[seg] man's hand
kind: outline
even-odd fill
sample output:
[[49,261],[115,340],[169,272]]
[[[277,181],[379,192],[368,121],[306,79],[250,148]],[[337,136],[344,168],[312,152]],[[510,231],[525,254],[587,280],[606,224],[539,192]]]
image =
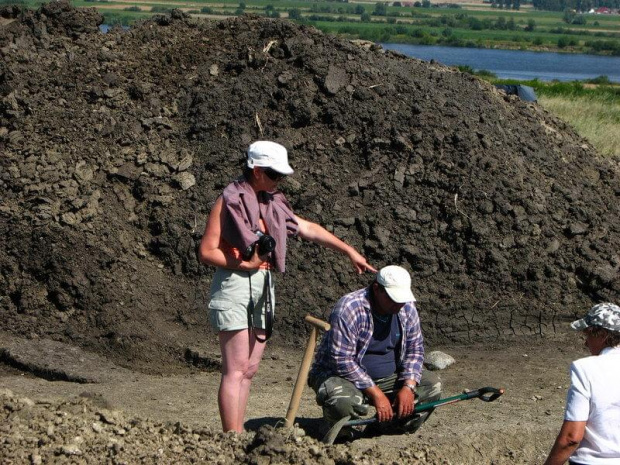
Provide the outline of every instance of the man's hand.
[[399,418],[403,418],[409,416],[413,413],[415,405],[415,396],[413,392],[409,387],[403,386],[399,391],[396,396],[394,404],[394,408],[397,413]]
[[377,417],[380,422],[391,421],[394,415],[393,409],[388,398],[379,387],[375,385],[371,387],[364,390],[364,392],[370,399],[375,408],[377,413]]

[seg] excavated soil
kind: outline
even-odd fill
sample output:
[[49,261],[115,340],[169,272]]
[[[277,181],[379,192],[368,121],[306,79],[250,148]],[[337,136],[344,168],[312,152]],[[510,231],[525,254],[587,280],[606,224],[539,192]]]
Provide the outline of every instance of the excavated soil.
[[[367,43],[351,43],[287,21],[245,17],[216,22],[197,22],[177,11],[130,28],[99,33],[102,17],[93,9],[76,9],[57,1],[30,12],[13,6],[0,8],[0,313],[0,359],[10,366],[0,371],[6,381],[20,379],[17,369],[61,383],[104,383],[107,377],[120,382],[126,369],[152,388],[160,377],[188,376],[187,362],[215,381],[219,364],[214,336],[207,324],[206,306],[212,269],[199,265],[195,254],[210,208],[224,186],[239,174],[245,148],[255,139],[277,140],[288,148],[295,174],[282,185],[297,214],[322,224],[359,249],[377,267],[398,262],[411,270],[426,339],[432,346],[500,347],[495,363],[480,375],[507,370],[529,346],[563,368],[571,357],[554,357],[568,322],[595,301],[619,301],[620,233],[618,161],[603,159],[567,125],[537,106],[496,91],[491,85],[440,64],[413,60]],[[299,348],[307,338],[302,316],[309,312],[324,318],[338,296],[367,284],[369,276],[356,276],[342,255],[292,240],[286,274],[277,276],[278,300],[274,347],[285,352],[267,375],[269,384],[281,382],[279,360],[295,367]],[[204,397],[187,401],[210,404],[210,432],[187,432],[154,423],[136,423],[146,431],[189,441],[188,461],[201,458],[203,437],[222,448],[224,462],[243,450],[248,463],[268,463],[251,455],[275,432],[268,431],[238,439],[216,434],[215,383]],[[78,423],[108,424],[87,400],[32,405],[18,393],[4,393],[4,413],[25,422],[65,413]],[[58,369],[53,359],[37,369],[31,351],[55,351],[63,343],[62,354],[86,353]],[[277,441],[304,446],[307,455],[294,460],[316,462],[312,447],[293,434]],[[317,449],[327,464],[357,460]],[[400,461],[388,447],[364,458]],[[90,444],[81,457],[103,454],[104,441]],[[464,376],[482,361],[471,359],[457,374]],[[130,455],[108,463],[134,463],[144,459]],[[481,457],[494,457],[494,448],[482,447]],[[432,447],[424,457],[443,463]],[[132,432],[132,420],[127,419],[118,428]],[[513,462],[524,443],[513,442]],[[275,445],[266,456],[281,462]],[[500,416],[493,421],[519,429]],[[162,455],[179,450],[161,445]],[[90,365],[91,371],[79,374],[79,365]],[[27,438],[38,437],[36,422]],[[477,463],[467,453],[461,463]],[[538,417],[527,427],[535,432]],[[449,392],[466,387],[457,382]],[[58,456],[74,457],[58,449]],[[544,381],[544,371],[533,376]]]

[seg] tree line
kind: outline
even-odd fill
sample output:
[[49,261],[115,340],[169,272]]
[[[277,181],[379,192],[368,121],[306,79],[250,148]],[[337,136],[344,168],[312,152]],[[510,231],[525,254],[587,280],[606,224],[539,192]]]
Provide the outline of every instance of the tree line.
[[573,9],[577,11],[583,12],[602,7],[612,8],[615,9],[620,8],[620,0],[533,0],[533,5],[535,9],[553,11],[563,11],[567,9]]

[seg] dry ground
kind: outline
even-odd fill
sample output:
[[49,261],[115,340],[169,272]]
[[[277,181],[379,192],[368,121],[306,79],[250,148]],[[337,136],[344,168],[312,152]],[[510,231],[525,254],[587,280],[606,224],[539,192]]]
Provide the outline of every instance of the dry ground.
[[[445,350],[457,359],[456,364],[441,372],[445,396],[457,394],[464,390],[487,386],[504,387],[507,393],[495,403],[489,404],[474,400],[439,408],[416,435],[389,436],[357,440],[347,445],[354,456],[366,456],[372,448],[370,464],[402,459],[402,453],[423,449],[451,464],[487,464],[540,463],[549,449],[561,422],[568,379],[567,370],[570,361],[585,354],[576,336],[570,335],[563,341],[522,340],[509,345],[499,344],[432,348]],[[110,374],[109,381],[87,384],[45,380],[1,364],[0,384],[20,396],[25,396],[37,401],[67,399],[78,396],[90,397],[98,406],[121,410],[127,417],[135,416],[161,422],[179,422],[192,428],[209,427],[217,431],[219,424],[216,401],[219,373],[188,368],[184,373],[149,375],[134,372],[119,379],[116,374]],[[276,425],[285,415],[302,354],[302,350],[273,346],[268,348],[260,370],[254,382],[249,406],[247,430],[254,431],[264,424]],[[315,404],[311,390],[306,387],[296,422],[311,436],[320,439],[325,432],[320,410]]]

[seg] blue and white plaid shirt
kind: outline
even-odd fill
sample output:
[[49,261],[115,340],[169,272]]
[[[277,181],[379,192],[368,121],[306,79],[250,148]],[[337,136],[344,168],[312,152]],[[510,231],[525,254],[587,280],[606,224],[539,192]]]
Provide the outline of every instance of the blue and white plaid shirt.
[[[329,322],[332,328],[325,333],[319,346],[311,372],[311,376],[337,376],[350,380],[360,391],[376,385],[361,364],[362,359],[370,343],[374,328],[370,300],[370,288],[364,288],[345,295],[337,302],[330,315]],[[424,356],[423,338],[418,315],[414,302],[408,302],[401,309],[397,315],[401,332],[401,346],[399,351],[400,357],[397,363],[398,380],[415,380],[416,384],[420,382]]]

